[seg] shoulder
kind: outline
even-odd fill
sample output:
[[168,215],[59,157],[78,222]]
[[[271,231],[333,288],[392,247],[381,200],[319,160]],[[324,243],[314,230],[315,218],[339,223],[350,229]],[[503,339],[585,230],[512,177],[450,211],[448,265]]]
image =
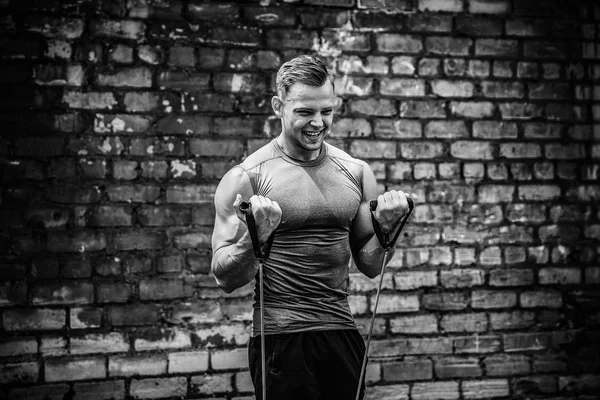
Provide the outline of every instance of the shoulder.
[[275,158],[279,157],[271,141],[270,141],[246,157],[239,167],[250,170],[263,163]]
[[327,147],[328,157],[351,168],[361,172],[368,165],[365,161],[359,159],[352,156],[343,150],[328,143],[325,143]]

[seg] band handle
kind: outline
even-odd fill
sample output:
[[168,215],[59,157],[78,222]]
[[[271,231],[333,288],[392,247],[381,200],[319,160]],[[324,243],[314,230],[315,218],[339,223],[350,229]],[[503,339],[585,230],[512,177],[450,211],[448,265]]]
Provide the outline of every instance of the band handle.
[[260,242],[258,238],[258,234],[256,225],[254,217],[252,210],[252,206],[250,202],[242,202],[239,206],[239,210],[246,216],[246,220],[250,236],[253,246],[254,254],[257,259],[263,262],[269,257],[271,249],[275,234],[275,231],[272,232],[268,239],[266,243],[261,247]]
[[409,209],[408,213],[404,216],[399,227],[394,236],[390,241],[389,232],[384,231],[379,223],[375,217],[374,212],[377,208],[378,200],[371,200],[370,203],[371,218],[374,230],[377,238],[382,247],[387,251],[392,249],[394,247],[397,240],[414,207],[414,203],[411,198],[407,198]]

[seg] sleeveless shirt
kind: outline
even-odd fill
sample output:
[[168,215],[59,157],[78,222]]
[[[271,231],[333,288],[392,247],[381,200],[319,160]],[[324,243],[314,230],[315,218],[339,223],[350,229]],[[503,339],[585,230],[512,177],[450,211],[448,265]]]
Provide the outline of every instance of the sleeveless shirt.
[[[254,193],[278,202],[282,211],[282,220],[275,233],[270,255],[263,266],[265,334],[288,333],[307,331],[337,329],[353,329],[356,325],[348,304],[348,271],[351,252],[349,239],[351,226],[362,199],[363,162],[350,156],[343,151],[324,142],[319,155],[315,160],[304,162],[287,156],[275,139],[247,157],[239,166],[248,174]],[[260,331],[259,295],[257,274],[253,310],[253,332],[256,336]]]

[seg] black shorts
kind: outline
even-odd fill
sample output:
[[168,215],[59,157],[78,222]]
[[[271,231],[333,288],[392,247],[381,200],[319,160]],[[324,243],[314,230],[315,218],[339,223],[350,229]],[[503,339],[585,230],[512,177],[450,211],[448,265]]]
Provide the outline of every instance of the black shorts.
[[[331,330],[327,331],[315,331],[286,334],[265,335],[265,344],[267,400],[355,400],[365,348],[364,340],[357,330]],[[248,350],[251,377],[255,388],[256,400],[262,399],[262,383],[260,342],[260,335],[250,339]],[[361,387],[361,400],[364,395],[364,378]]]

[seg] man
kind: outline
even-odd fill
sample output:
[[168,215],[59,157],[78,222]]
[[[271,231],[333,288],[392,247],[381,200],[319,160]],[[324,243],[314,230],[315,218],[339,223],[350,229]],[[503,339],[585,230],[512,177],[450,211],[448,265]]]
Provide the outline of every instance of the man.
[[[369,200],[377,199],[376,219],[385,231],[394,231],[408,208],[406,194],[393,190],[378,196],[374,174],[367,164],[324,142],[324,138],[332,124],[335,105],[334,79],[322,62],[310,56],[300,56],[282,65],[277,74],[277,95],[272,98],[272,109],[281,120],[282,130],[278,137],[249,156],[224,176],[215,193],[216,218],[212,241],[213,252],[212,271],[219,286],[228,293],[250,282],[256,275],[259,267],[245,221],[245,216],[237,209],[242,201],[250,201],[261,245],[275,232],[270,255],[264,265],[264,320],[267,386],[268,400],[283,399],[355,399],[365,346],[348,305],[348,267],[351,256],[360,271],[371,278],[380,274],[384,252],[373,232],[369,206]],[[252,336],[249,345],[250,370],[258,399],[262,394],[260,355],[260,322],[256,289]]]

